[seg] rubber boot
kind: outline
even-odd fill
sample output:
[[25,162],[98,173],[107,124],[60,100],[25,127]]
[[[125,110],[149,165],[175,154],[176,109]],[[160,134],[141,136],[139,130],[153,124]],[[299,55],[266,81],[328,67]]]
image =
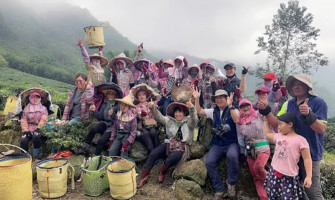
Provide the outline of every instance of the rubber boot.
[[144,186],[147,182],[149,175],[150,170],[146,169],[143,169],[141,175],[141,179],[138,185],[137,186],[138,189]]
[[35,149],[34,147],[33,152],[33,156],[35,159],[39,159],[39,161],[42,157],[42,148],[37,148]]
[[165,162],[163,162],[159,172],[158,178],[158,182],[161,183],[165,180],[164,179],[166,173],[168,169],[168,167],[166,167]]

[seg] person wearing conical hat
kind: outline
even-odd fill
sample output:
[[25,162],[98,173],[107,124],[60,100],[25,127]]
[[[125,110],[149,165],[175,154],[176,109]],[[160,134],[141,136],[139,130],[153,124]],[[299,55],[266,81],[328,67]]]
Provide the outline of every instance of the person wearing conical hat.
[[134,77],[133,73],[130,68],[133,66],[133,61],[129,58],[123,53],[122,53],[115,57],[116,58],[111,59],[108,65],[109,69],[111,72],[110,82],[114,82],[115,83],[119,86],[125,95],[128,95],[131,87],[132,88],[135,84],[134,83]]
[[[312,160],[312,183],[311,188],[305,188],[305,192],[309,199],[323,199],[320,178],[320,166],[323,155],[324,147],[324,135],[326,130],[328,107],[326,102],[322,98],[317,96],[314,91],[312,82],[309,75],[305,74],[290,75],[286,81],[286,87],[289,94],[293,97],[284,104],[277,115],[281,115],[285,113],[294,113],[297,119],[297,133],[307,139],[310,148],[310,152]],[[273,128],[277,128],[279,126],[277,117],[273,115],[267,99],[259,102],[257,106],[260,113],[266,117],[269,123]],[[304,180],[306,176],[305,170],[303,162],[299,162],[299,172],[300,180]]]
[[140,59],[136,61],[135,60],[134,65],[135,69],[139,72],[139,76],[138,77],[135,81],[135,85],[141,84],[143,83],[148,85],[153,88],[157,88],[158,84],[156,80],[157,78],[157,69],[154,63],[147,59]]
[[33,154],[35,161],[40,160],[42,156],[42,152],[41,143],[42,133],[40,129],[47,123],[47,119],[48,113],[47,108],[41,104],[41,96],[38,92],[34,92],[29,95],[29,103],[24,109],[22,113],[21,121],[22,135],[20,141],[20,147],[28,152],[29,148],[29,141],[32,140],[33,142]]
[[[103,66],[104,67],[107,66],[108,62],[106,58],[101,55],[96,53],[92,55],[89,56],[87,51],[83,44],[82,40],[79,40],[78,42],[78,46],[80,47],[83,58],[87,72],[86,74],[87,74],[89,85],[91,84],[96,85],[100,84],[106,81],[105,79]],[[99,51],[100,53],[103,51]]]
[[145,84],[140,84],[133,87],[131,92],[134,97],[134,103],[136,106],[136,111],[138,119],[138,124],[137,128],[138,132],[137,138],[140,142],[146,146],[150,153],[155,147],[160,146],[160,143],[158,135],[159,133],[157,129],[157,122],[154,118],[150,110],[148,105],[151,100],[155,101],[159,100],[160,96],[159,94],[155,92],[152,88]]
[[159,183],[163,183],[165,175],[170,167],[177,165],[176,170],[189,158],[189,149],[191,144],[193,140],[193,132],[197,125],[198,121],[197,113],[193,104],[189,100],[187,104],[176,102],[170,104],[167,109],[167,116],[163,116],[157,109],[153,102],[149,102],[149,107],[156,120],[161,123],[166,127],[166,134],[168,138],[165,142],[154,149],[150,154],[145,164],[141,174],[141,179],[136,188],[141,188],[146,184],[148,180],[149,174],[155,163],[159,159],[164,159],[159,171],[158,180]]
[[130,150],[131,146],[135,140],[137,133],[137,117],[135,109],[136,107],[133,102],[131,95],[128,95],[121,99],[114,99],[120,103],[120,110],[116,114],[114,123],[111,129],[111,135],[109,145],[110,146],[109,151],[109,156],[119,156],[121,153],[121,157],[128,157],[128,151]]
[[115,101],[116,98],[122,98],[123,94],[120,88],[116,85],[112,83],[107,84],[107,83],[95,86],[95,91],[98,93],[102,93],[103,101],[101,105],[97,108],[93,103],[89,109],[92,116],[100,122],[96,125],[92,126],[89,130],[85,140],[82,146],[82,148],[74,151],[75,154],[85,154],[89,153],[89,148],[94,138],[97,133],[101,135],[98,141],[96,146],[95,155],[100,155],[105,145],[109,140],[111,132],[109,130],[113,123],[117,112],[120,109],[119,102]]

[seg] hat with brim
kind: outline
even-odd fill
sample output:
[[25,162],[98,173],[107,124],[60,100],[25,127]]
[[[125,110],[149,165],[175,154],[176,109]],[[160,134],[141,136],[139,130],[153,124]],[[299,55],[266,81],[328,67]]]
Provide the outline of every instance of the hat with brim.
[[171,66],[172,68],[174,65],[174,64],[172,60],[170,59],[166,60],[165,61],[164,59],[163,64],[167,64]]
[[115,101],[117,101],[121,103],[123,103],[131,107],[136,108],[136,107],[133,103],[132,99],[130,95],[125,96],[124,98],[120,99],[115,99]]
[[184,112],[185,116],[189,115],[189,109],[186,104],[177,102],[174,102],[170,104],[169,105],[166,110],[166,114],[169,116],[174,118],[174,114],[175,110],[177,107]]
[[194,66],[189,67],[188,71],[189,75],[190,73],[193,68],[197,69],[197,73],[201,72],[200,71],[200,67],[196,64],[192,65]]
[[267,73],[263,76],[263,79],[270,79],[276,81],[276,77],[274,73],[269,72]]
[[133,66],[133,62],[130,58],[126,57],[127,56],[123,53],[121,53],[121,54],[114,58],[110,60],[109,65],[108,63],[108,67],[114,69],[112,68],[116,69],[117,68],[116,66],[116,62],[119,60],[123,60],[126,64],[127,67],[130,68]]
[[215,93],[215,95],[212,95],[211,98],[212,101],[215,102],[215,99],[216,97],[224,95],[224,96],[228,97],[228,93],[224,90],[220,89],[221,90],[217,90]]
[[210,63],[209,61],[204,61],[204,62],[200,64],[200,69],[202,69]]
[[100,54],[95,53],[94,54],[89,56],[91,58],[89,59],[95,58],[100,60],[100,64],[102,68],[103,67],[107,66],[108,62],[108,61],[105,57],[98,55]]
[[269,94],[270,93],[270,89],[268,88],[269,87],[263,86],[259,88],[255,91],[255,94],[259,94],[261,92],[268,93]]
[[224,69],[226,69],[230,67],[237,69],[236,68],[234,63],[227,63],[224,67]]
[[109,91],[113,90],[112,91],[116,92],[116,98],[123,98],[123,93],[119,86],[117,84],[113,83],[102,83],[102,84],[95,86],[95,93],[99,93],[101,94],[102,92],[105,96]]
[[294,96],[291,91],[292,89],[293,83],[296,79],[297,80],[305,84],[309,87],[308,93],[313,96],[317,96],[314,91],[313,88],[313,86],[309,75],[305,74],[296,74],[298,75],[293,75],[288,77],[286,81],[286,86],[289,93],[293,98]]
[[134,62],[134,64],[135,68],[140,71],[142,71],[141,64],[142,63],[144,62],[146,66],[147,70],[149,66],[149,60],[145,59],[141,59]]
[[151,101],[149,100],[153,99],[151,100],[155,101],[159,100],[161,96],[156,92],[155,92],[153,88],[152,88],[146,84],[142,83],[142,84],[137,85],[132,88],[132,93],[134,97],[134,103],[135,105],[139,103],[139,100],[137,98],[138,93],[141,91],[145,91],[147,95],[147,101]]

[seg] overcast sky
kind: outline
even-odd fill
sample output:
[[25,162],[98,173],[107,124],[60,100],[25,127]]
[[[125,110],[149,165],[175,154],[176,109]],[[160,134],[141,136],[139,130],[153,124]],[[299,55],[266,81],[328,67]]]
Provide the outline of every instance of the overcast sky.
[[[245,65],[253,65],[257,63],[264,63],[265,54],[261,55],[253,55],[257,48],[256,38],[264,33],[265,29],[264,26],[271,24],[273,15],[276,14],[280,3],[287,3],[287,0],[238,0],[234,1],[228,0],[121,0],[64,0],[70,3],[88,9],[99,21],[107,21],[122,34],[136,44],[144,41],[144,48],[149,49],[156,49],[175,50],[185,52],[192,55],[204,58],[214,58],[226,61],[230,61]],[[335,6],[335,1],[331,0],[301,0],[300,5],[307,6],[307,12],[314,14],[314,21],[312,25],[321,30],[317,43],[317,49],[328,57],[331,65],[335,64],[335,22],[335,14],[334,10]]]

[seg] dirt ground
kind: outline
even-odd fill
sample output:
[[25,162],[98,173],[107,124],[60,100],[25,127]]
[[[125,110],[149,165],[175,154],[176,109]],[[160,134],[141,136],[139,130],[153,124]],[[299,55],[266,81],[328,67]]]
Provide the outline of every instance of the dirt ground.
[[[176,199],[173,192],[172,188],[174,180],[171,177],[171,169],[167,174],[163,184],[159,184],[157,181],[159,165],[155,165],[150,174],[149,181],[144,187],[138,190],[135,196],[130,199],[135,200],[153,200],[157,199],[164,200],[174,200]],[[58,198],[59,200],[68,199],[93,200],[96,199],[112,199],[109,190],[105,191],[101,196],[97,197],[90,197],[85,195],[83,187],[82,182],[76,182],[76,188],[74,192],[70,192],[70,183],[68,186],[68,191],[64,197]],[[39,196],[38,189],[38,185],[36,181],[34,181],[33,190],[33,200],[42,200],[43,198]],[[140,178],[140,174],[137,168],[137,173],[139,173],[137,177],[138,182]],[[208,198],[203,199],[210,199],[208,195]]]

